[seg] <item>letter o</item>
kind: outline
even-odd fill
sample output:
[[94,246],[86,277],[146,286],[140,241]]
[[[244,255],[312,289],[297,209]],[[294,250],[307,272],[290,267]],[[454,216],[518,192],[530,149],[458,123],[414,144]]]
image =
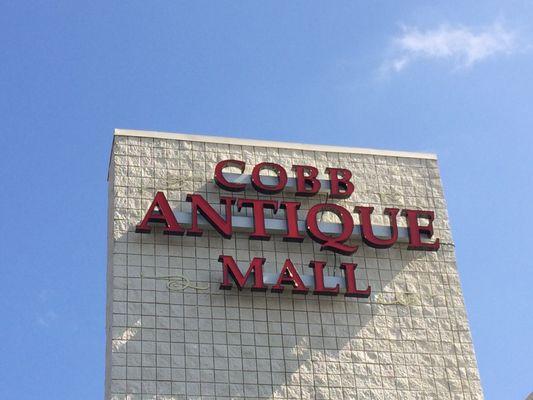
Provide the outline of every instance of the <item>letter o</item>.
[[[256,165],[253,169],[251,179],[252,184],[255,189],[259,192],[265,194],[276,194],[282,191],[286,185],[288,180],[286,171],[281,165],[274,163],[267,162],[263,162]],[[264,169],[269,169],[275,171],[278,177],[278,182],[274,185],[267,185],[262,182],[260,172],[260,171]]]

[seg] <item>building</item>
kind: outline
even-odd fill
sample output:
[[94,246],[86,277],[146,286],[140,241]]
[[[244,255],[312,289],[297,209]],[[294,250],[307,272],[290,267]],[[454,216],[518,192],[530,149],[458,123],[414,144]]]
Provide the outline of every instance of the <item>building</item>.
[[480,381],[456,266],[454,250],[436,156],[427,154],[138,131],[116,130],[109,167],[109,234],[107,315],[106,399],[410,399],[483,399]]

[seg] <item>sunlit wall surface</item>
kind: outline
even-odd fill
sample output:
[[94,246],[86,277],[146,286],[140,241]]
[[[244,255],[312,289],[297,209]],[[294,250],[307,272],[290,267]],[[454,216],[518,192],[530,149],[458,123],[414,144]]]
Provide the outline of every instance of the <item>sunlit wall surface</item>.
[[[286,143],[220,139],[213,137],[116,130],[109,167],[109,240],[107,322],[106,399],[337,399],[483,399],[481,387],[455,261],[454,248],[436,159],[433,155],[318,146],[300,146]],[[408,250],[405,239],[386,249],[374,249],[355,237],[348,242],[360,248],[350,256],[334,254],[306,236],[302,243],[283,242],[281,233],[273,233],[269,241],[249,240],[250,232],[236,229],[230,240],[222,237],[216,230],[205,225],[202,237],[163,235],[163,225],[152,224],[151,233],[136,233],[136,226],[143,219],[157,192],[163,192],[176,216],[191,214],[191,204],[185,200],[188,193],[201,194],[219,213],[223,209],[219,200],[223,196],[269,199],[302,202],[298,218],[302,220],[313,205],[326,202],[337,204],[351,211],[356,225],[360,223],[354,206],[373,206],[372,222],[377,226],[389,226],[385,208],[434,210],[435,214],[433,238],[441,240],[438,251]],[[331,199],[325,191],[311,197],[296,197],[288,189],[276,195],[262,195],[250,186],[244,192],[232,193],[221,189],[212,181],[216,163],[229,158],[246,162],[245,175],[260,161],[280,163],[293,178],[292,165],[313,165],[320,171],[319,179],[328,179],[324,172],[328,166],[350,169],[355,190],[348,199]],[[264,274],[276,277],[288,257],[302,276],[311,277],[310,260],[328,261],[323,275],[342,278],[341,263],[356,263],[357,286],[372,288],[370,297],[325,296],[293,294],[290,285],[281,293],[251,291],[249,287],[221,291],[222,271],[219,255],[231,255],[244,272],[254,257],[265,257]],[[251,209],[233,207],[233,215],[251,218]],[[265,210],[265,218],[284,221],[284,213]],[[324,213],[323,223],[339,224],[335,214]],[[406,219],[398,213],[398,229],[405,231]]]

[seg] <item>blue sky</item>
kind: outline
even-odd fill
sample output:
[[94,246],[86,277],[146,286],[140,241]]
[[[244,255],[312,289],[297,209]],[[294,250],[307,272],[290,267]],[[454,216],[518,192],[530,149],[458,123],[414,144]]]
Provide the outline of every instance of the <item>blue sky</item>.
[[3,228],[0,232],[0,264],[3,283],[0,305],[3,315],[0,333],[0,398],[88,399],[103,398],[105,329],[106,175],[113,128],[125,128],[213,134],[229,136],[438,153],[457,252],[459,268],[486,399],[523,399],[533,389],[532,302],[533,274],[529,243],[532,196],[533,54],[533,5],[525,2],[282,2],[218,2],[134,1],[50,2],[4,1],[0,13],[0,202]]

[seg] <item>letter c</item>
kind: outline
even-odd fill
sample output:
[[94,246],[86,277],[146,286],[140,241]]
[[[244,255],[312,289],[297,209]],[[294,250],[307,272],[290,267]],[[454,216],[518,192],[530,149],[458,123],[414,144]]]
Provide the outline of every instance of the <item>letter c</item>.
[[242,174],[245,168],[245,162],[237,160],[230,159],[221,161],[217,164],[215,168],[214,179],[216,184],[221,188],[228,191],[235,192],[245,191],[246,183],[237,183],[228,181],[224,176],[223,173],[224,168],[232,166],[239,168]]

